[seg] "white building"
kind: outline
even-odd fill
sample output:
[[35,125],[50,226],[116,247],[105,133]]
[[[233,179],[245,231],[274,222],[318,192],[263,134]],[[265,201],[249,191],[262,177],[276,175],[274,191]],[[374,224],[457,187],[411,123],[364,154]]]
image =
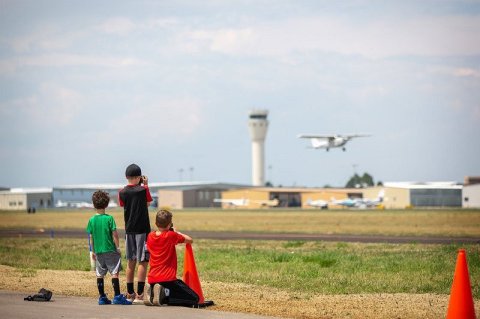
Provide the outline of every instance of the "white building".
[[467,208],[480,208],[480,184],[475,184],[471,185],[465,185],[463,188],[462,200],[463,199],[462,207]]
[[0,191],[0,210],[22,210],[26,211],[30,209],[42,209],[51,208],[53,204],[52,195],[52,188],[14,188],[4,191]]

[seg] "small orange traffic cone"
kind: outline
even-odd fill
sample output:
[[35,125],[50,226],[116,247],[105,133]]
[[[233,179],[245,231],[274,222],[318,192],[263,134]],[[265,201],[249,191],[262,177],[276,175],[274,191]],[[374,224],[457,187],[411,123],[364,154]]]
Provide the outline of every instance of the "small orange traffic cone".
[[195,262],[192,248],[191,244],[186,243],[186,246],[184,260],[184,265],[183,280],[190,288],[196,292],[199,297],[199,304],[204,304],[205,300],[203,294]]
[[467,261],[466,260],[466,254],[464,249],[459,249],[458,254],[454,277],[452,286],[447,314],[447,319],[476,319],[473,300],[470,283]]

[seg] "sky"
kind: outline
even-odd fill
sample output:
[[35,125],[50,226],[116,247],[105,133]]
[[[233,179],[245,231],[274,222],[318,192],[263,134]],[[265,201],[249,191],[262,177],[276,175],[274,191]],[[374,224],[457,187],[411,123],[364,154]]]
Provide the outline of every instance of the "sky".
[[[372,175],[375,181],[463,181],[464,176],[480,176],[480,1],[461,0],[391,1],[281,1],[250,0],[226,1],[47,1],[0,0],[0,187],[45,187],[91,183],[124,183],[125,167],[136,162],[151,182],[210,181],[251,184],[251,144],[247,126],[249,110],[268,109],[269,128],[265,143],[265,178],[276,186],[344,186],[354,173]],[[300,133],[321,134],[367,133],[372,136],[349,141],[345,153],[341,149],[321,150],[308,149],[309,141],[297,138]]]

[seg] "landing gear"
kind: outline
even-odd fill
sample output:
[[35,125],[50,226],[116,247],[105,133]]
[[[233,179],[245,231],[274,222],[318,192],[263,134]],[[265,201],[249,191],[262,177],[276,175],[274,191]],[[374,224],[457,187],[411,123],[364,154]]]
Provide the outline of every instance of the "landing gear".
[[345,153],[346,149],[344,146],[342,149]]

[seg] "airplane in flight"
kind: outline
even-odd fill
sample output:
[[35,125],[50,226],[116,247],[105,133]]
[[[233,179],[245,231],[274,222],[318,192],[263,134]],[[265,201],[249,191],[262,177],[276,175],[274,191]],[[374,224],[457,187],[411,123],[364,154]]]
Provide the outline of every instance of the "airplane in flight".
[[367,137],[371,134],[349,134],[345,135],[335,134],[330,135],[326,134],[327,135],[309,134],[300,134],[296,137],[301,138],[309,138],[312,145],[312,148],[317,149],[326,149],[327,152],[331,148],[337,148],[341,147],[344,151],[346,150],[345,146],[347,142],[354,138],[361,137]]

